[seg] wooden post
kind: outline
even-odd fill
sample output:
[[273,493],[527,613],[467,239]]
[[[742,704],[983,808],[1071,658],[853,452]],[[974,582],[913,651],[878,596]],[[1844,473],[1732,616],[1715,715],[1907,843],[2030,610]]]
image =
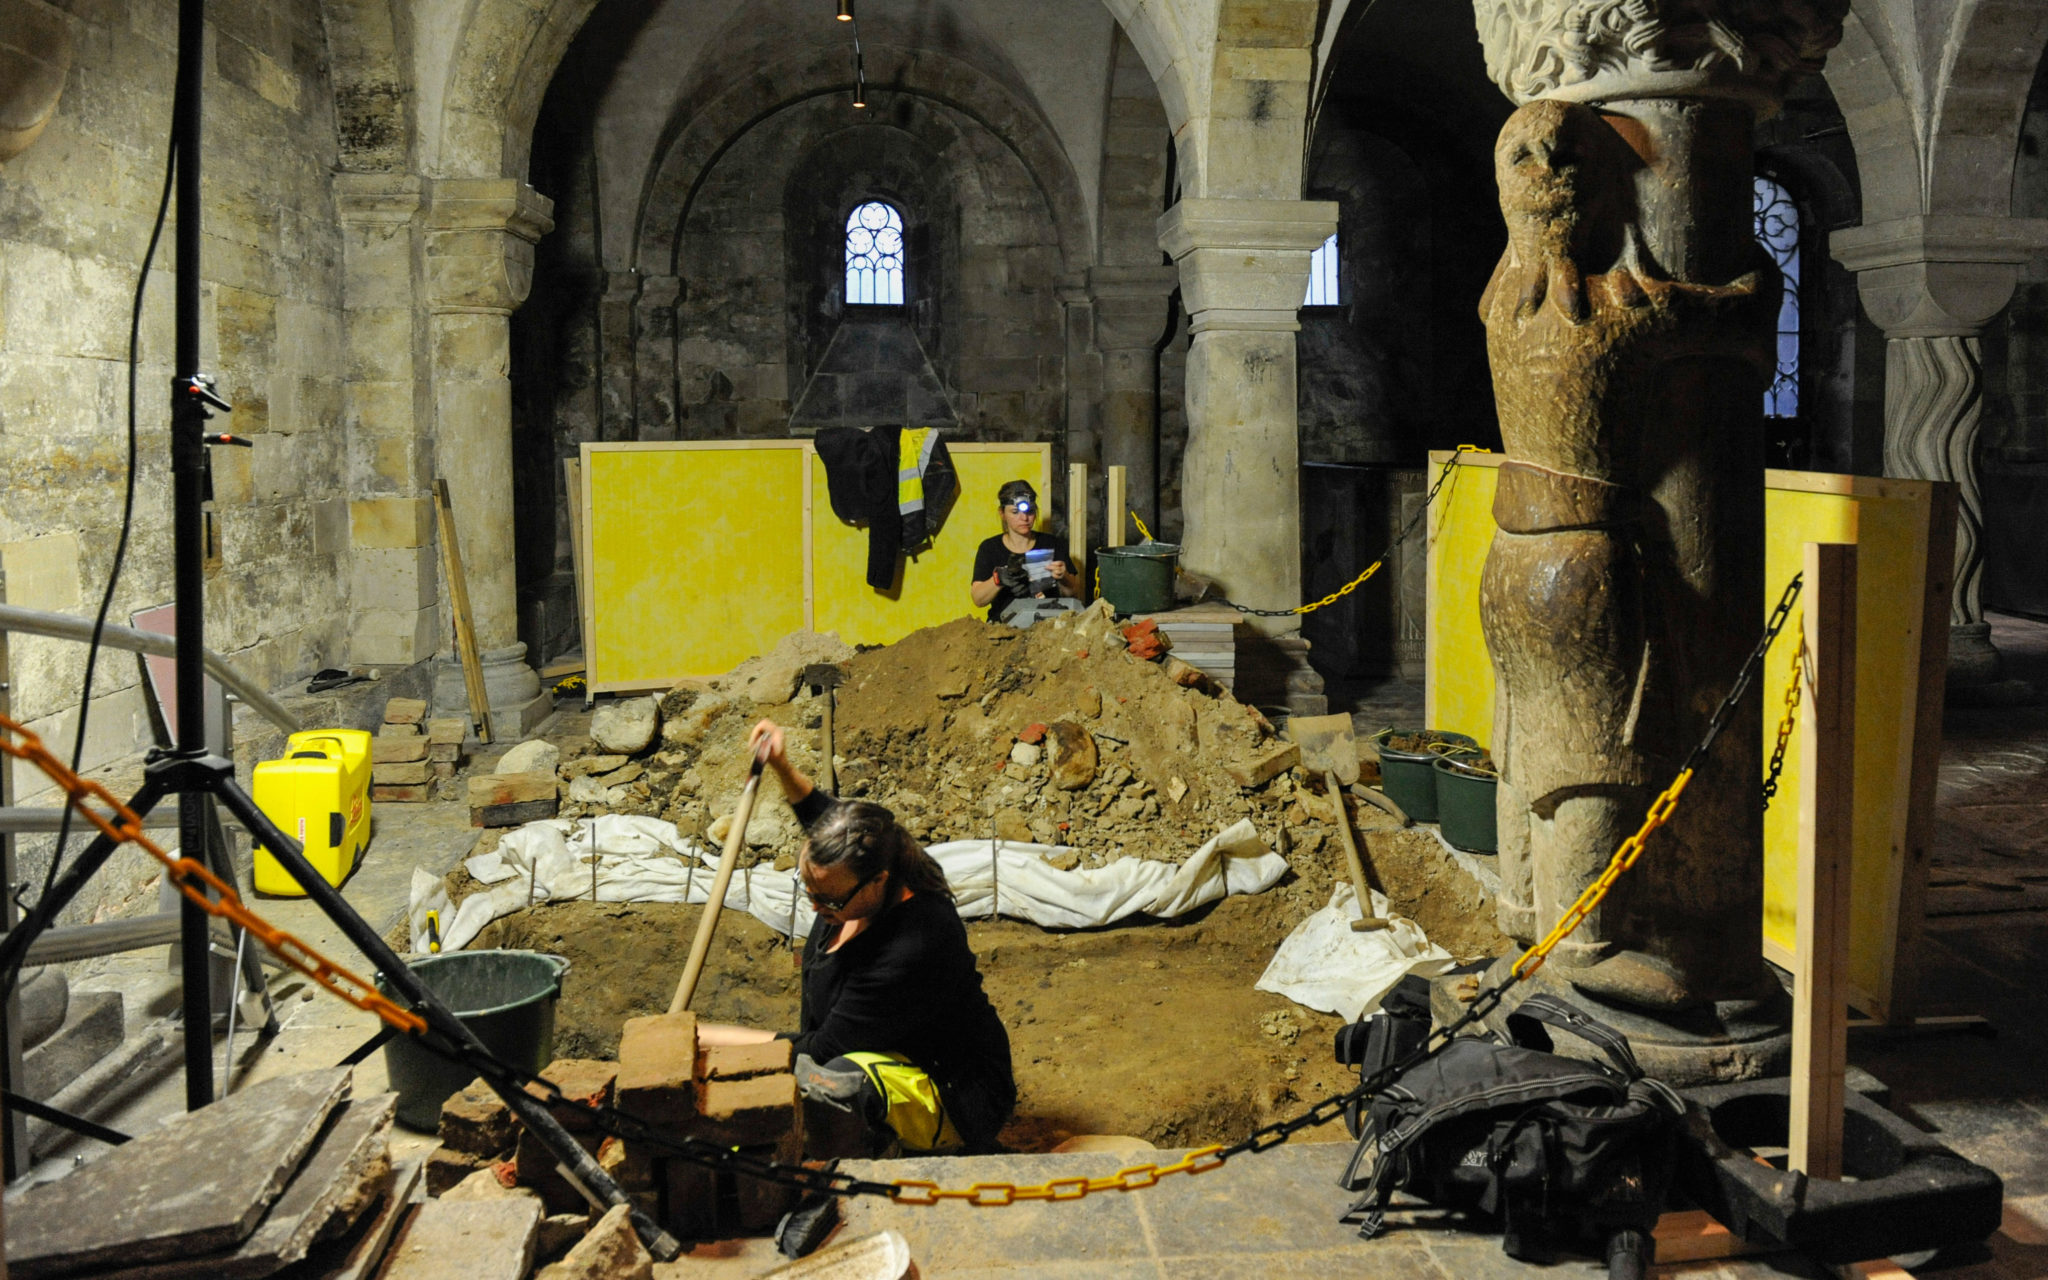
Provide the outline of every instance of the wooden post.
[[1105,546],[1120,547],[1125,545],[1125,531],[1129,517],[1129,509],[1127,499],[1127,467],[1120,465],[1112,465],[1107,468],[1106,537]]
[[1088,467],[1086,463],[1070,463],[1068,470],[1067,516],[1068,538],[1068,563],[1072,571],[1082,583],[1082,601],[1087,602],[1089,588],[1087,571],[1089,550],[1087,533],[1088,517],[1087,505]]
[[1934,482],[1931,487],[1927,547],[1927,573],[1922,605],[1921,641],[1904,851],[1900,866],[1888,1007],[1880,1014],[1893,1029],[1911,1029],[1918,1025],[1921,941],[1924,928],[1928,876],[1935,831],[1935,813],[1949,639],[1948,612],[1954,581],[1953,560],[1960,492],[1954,482]]
[[1788,1166],[1815,1178],[1841,1178],[1854,793],[1854,739],[1857,565],[1856,548],[1851,544],[1806,543],[1804,561],[1804,627],[1807,652],[1798,734],[1801,757],[1800,830],[1796,911],[1789,1152]]
[[493,731],[466,585],[466,581],[448,487],[444,479],[436,479],[436,508],[446,570],[459,660],[463,671],[468,703],[480,742],[487,744],[493,741]]

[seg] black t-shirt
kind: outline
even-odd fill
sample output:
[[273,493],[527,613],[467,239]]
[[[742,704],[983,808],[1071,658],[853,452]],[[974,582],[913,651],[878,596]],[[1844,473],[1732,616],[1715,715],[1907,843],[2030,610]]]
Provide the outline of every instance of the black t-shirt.
[[[931,1076],[955,1125],[971,1149],[988,1150],[1015,1108],[1016,1094],[1007,1031],[988,998],[955,904],[937,895],[921,893],[888,906],[837,952],[828,950],[838,926],[817,920],[804,947],[800,1027],[792,1038],[795,1048],[822,1064],[848,1052],[892,1052],[904,1055]],[[808,828],[832,802],[832,797],[816,789],[794,808],[800,821]]]
[[[999,566],[1007,563],[1022,568],[1025,553],[1010,551],[1003,541],[1003,535],[996,535],[983,541],[977,549],[972,582],[986,581]],[[990,621],[998,621],[1004,611],[1018,596],[999,586],[997,593],[990,603],[987,616]],[[1051,533],[1032,531],[1033,550],[1052,550],[1056,559],[1064,559],[1064,553],[1058,540]]]

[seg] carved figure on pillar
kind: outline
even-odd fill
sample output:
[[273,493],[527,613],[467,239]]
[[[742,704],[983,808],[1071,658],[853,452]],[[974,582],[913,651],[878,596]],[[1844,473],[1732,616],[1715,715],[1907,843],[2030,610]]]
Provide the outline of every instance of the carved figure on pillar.
[[[1501,132],[1495,165],[1510,242],[1481,302],[1507,459],[1497,476],[1496,535],[1482,578],[1479,608],[1496,675],[1503,930],[1525,944],[1537,940],[1599,873],[1701,736],[1755,638],[1763,601],[1762,396],[1771,374],[1780,277],[1750,230],[1752,114],[1836,41],[1846,0],[1764,6],[1735,0],[1475,0],[1491,74],[1522,105]],[[1775,1068],[1787,1050],[1782,995],[1762,967],[1761,700],[1753,688],[1653,847],[1533,980],[1589,1005],[1628,1034],[1645,1068],[1678,1084],[1750,1076]]]

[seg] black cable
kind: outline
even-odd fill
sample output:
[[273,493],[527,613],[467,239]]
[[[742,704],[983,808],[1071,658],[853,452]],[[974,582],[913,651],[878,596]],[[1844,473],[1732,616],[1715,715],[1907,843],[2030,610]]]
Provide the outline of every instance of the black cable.
[[[166,151],[165,174],[158,207],[133,294],[127,358],[127,458],[121,526],[106,585],[97,612],[87,656],[70,767],[74,774],[79,773],[88,726],[90,698],[105,626],[125,560],[133,522],[138,443],[137,394],[140,326],[149,275],[166,221],[176,170],[177,148],[174,136]],[[47,895],[56,881],[68,841],[73,809],[67,802],[40,894]],[[19,967],[0,977],[0,998],[12,989]]]

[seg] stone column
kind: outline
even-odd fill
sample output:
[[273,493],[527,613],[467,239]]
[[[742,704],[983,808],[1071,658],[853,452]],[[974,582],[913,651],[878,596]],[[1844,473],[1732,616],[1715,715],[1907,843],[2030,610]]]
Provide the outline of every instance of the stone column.
[[[512,179],[442,179],[434,181],[425,213],[425,271],[431,357],[430,393],[436,476],[447,480],[457,524],[468,593],[495,729],[502,740],[523,734],[552,708],[517,636],[508,318],[531,289],[534,243],[551,227],[551,201]],[[443,650],[435,675],[434,706],[443,713],[456,713],[467,704],[461,673],[451,645]]]
[[598,385],[599,433],[596,439],[606,442],[637,440],[636,398],[637,359],[634,335],[634,321],[642,278],[636,270],[605,271],[603,289],[597,305],[598,327],[596,370]]
[[[1337,204],[1324,201],[1185,198],[1160,217],[1160,243],[1177,266],[1192,337],[1187,360],[1185,400],[1189,440],[1183,464],[1183,563],[1193,571],[1214,579],[1231,600],[1257,608],[1290,608],[1299,604],[1301,555],[1295,335],[1312,253],[1336,228]],[[1258,619],[1272,633],[1298,630],[1298,618]]]
[[[1763,602],[1762,395],[1771,373],[1779,277],[1751,233],[1752,121],[1838,40],[1847,0],[1771,8],[1702,0],[1679,23],[1639,0],[1479,0],[1476,9],[1490,74],[1520,106],[1504,128],[1494,157],[1510,242],[1481,302],[1505,449],[1494,513],[1498,529],[1480,585],[1480,612],[1496,674],[1502,929],[1524,945],[1539,939],[1599,873],[1697,743],[1756,637]],[[1786,999],[1762,965],[1761,692],[1753,686],[1645,856],[1520,992],[1553,988],[1628,1034],[1647,1071],[1680,1085],[1780,1070],[1789,1052]]]
[[1094,311],[1096,345],[1103,362],[1098,429],[1103,466],[1122,465],[1128,468],[1128,496],[1132,508],[1156,534],[1159,528],[1159,483],[1157,423],[1158,347],[1170,317],[1170,297],[1179,280],[1175,269],[1164,266],[1130,267],[1098,266],[1089,270],[1088,285]]
[[347,488],[350,499],[352,576],[348,659],[354,667],[389,669],[427,660],[437,649],[439,578],[430,502],[431,476],[426,435],[421,426],[416,395],[422,333],[415,295],[417,216],[422,204],[423,179],[395,173],[344,173],[334,176],[334,193],[343,236],[345,378],[343,399],[348,441]]
[[1859,294],[1868,315],[1887,335],[1884,471],[1887,476],[1954,481],[1959,486],[1960,508],[1955,550],[1948,675],[1950,691],[1996,684],[2001,665],[1980,606],[1982,505],[1976,456],[1981,407],[1980,333],[2010,300],[2021,270],[2048,242],[2048,220],[1925,214],[1833,232],[1830,245],[1833,256],[1858,274]]

